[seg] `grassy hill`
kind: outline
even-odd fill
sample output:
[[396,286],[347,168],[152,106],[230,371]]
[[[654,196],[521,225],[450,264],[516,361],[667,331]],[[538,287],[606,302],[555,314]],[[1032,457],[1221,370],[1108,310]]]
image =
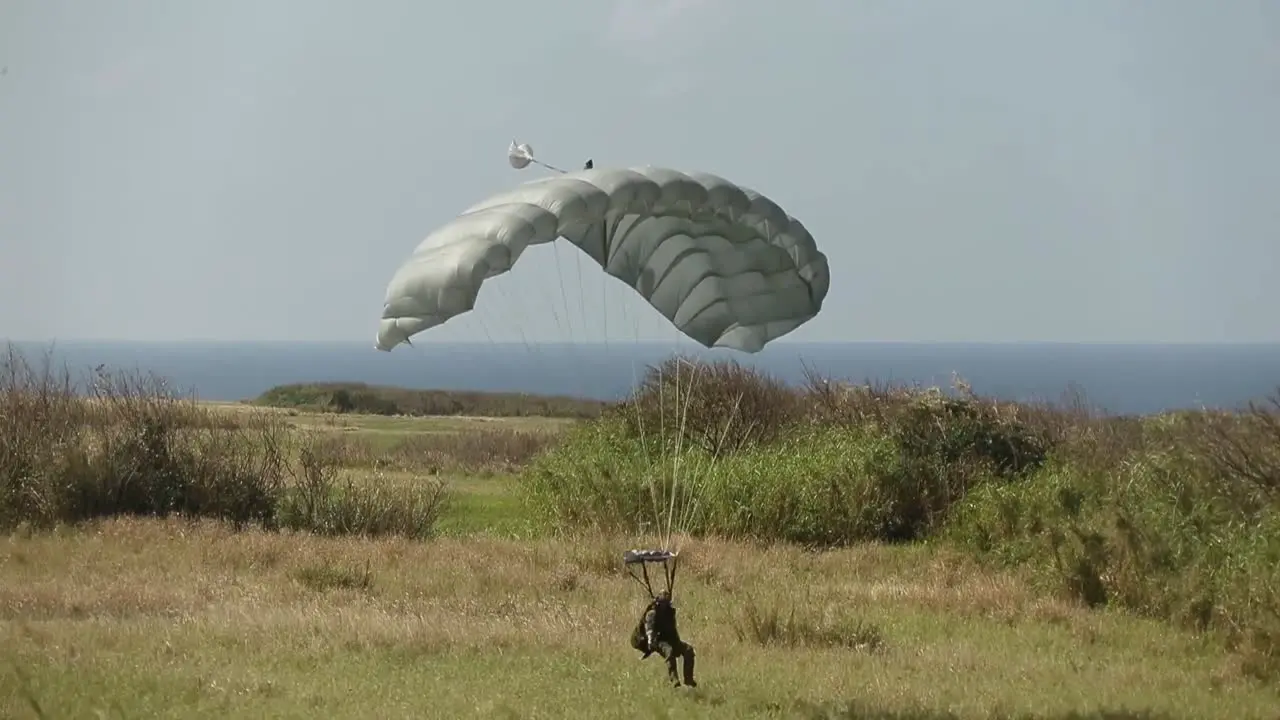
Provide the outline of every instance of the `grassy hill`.
[[412,389],[347,382],[289,384],[273,387],[252,401],[255,405],[299,410],[378,415],[520,417],[593,418],[599,416],[606,403],[585,398],[517,393]]

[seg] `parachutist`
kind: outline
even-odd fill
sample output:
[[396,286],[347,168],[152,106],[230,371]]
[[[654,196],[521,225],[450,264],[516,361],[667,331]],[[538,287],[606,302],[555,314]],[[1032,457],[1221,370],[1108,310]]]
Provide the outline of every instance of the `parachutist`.
[[[697,683],[694,679],[694,648],[681,640],[677,627],[675,609],[671,601],[675,578],[678,553],[665,550],[630,550],[624,553],[624,563],[632,577],[645,587],[651,599],[632,634],[631,643],[633,648],[642,652],[641,660],[656,652],[666,660],[669,678],[677,688],[680,684],[677,672],[677,660],[683,657],[683,677],[685,686],[696,687]],[[648,569],[650,564],[661,564],[664,570],[666,588],[654,594]]]
[[632,646],[642,652],[641,660],[656,652],[666,660],[669,680],[676,686],[680,686],[680,678],[677,673],[677,659],[683,659],[683,681],[686,686],[697,687],[694,675],[695,652],[693,646],[681,640],[677,627],[676,613],[669,591],[663,590],[649,603],[633,634]]

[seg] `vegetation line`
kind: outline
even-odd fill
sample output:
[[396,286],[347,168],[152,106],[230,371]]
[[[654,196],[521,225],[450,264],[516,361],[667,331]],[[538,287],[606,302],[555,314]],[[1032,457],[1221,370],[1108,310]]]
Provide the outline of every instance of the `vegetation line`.
[[251,401],[254,405],[298,410],[377,415],[583,418],[598,418],[606,402],[577,397],[500,392],[422,390],[344,382],[281,385],[270,389]]

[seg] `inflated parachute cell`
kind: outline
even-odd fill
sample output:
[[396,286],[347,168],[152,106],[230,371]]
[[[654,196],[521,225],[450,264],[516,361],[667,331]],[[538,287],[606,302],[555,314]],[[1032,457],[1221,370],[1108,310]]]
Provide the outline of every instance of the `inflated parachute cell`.
[[763,195],[707,173],[684,173],[667,168],[588,169],[533,181],[487,199],[427,236],[394,274],[388,287],[375,347],[386,352],[416,334],[472,309],[484,280],[510,270],[527,247],[565,237],[610,274],[626,283],[684,334],[707,347],[725,347],[753,353],[812,319],[820,310],[829,287],[828,261],[803,225]]

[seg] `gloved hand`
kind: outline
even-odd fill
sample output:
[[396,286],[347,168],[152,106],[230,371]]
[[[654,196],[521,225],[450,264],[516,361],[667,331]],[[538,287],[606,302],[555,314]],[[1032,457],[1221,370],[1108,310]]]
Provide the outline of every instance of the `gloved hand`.
[[646,632],[646,646],[641,659],[645,659],[651,655],[656,651],[656,638],[653,632]]

